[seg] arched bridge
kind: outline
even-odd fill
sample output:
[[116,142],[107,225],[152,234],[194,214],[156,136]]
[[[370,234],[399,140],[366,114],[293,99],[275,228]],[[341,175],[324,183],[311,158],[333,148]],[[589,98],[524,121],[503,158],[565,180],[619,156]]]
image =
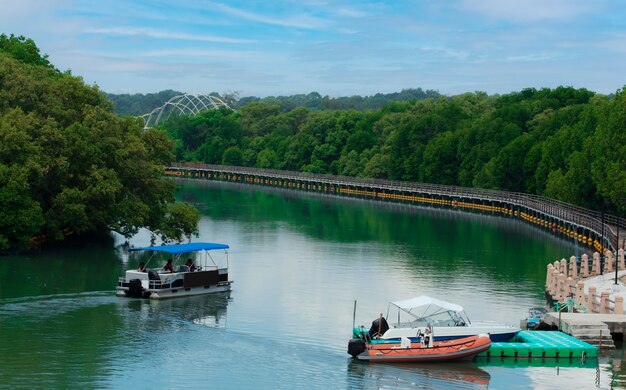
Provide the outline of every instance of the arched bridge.
[[167,168],[166,173],[175,176],[263,185],[330,194],[453,209],[468,211],[475,211],[519,219],[561,236],[566,237],[595,249],[600,253],[622,247],[626,234],[624,218],[604,214],[541,196],[520,193],[422,183],[337,176],[241,167],[211,165],[199,163],[179,163]]
[[175,96],[159,107],[146,114],[140,116],[144,122],[144,130],[155,126],[161,122],[166,120],[173,115],[185,115],[192,116],[206,110],[225,108],[234,111],[231,107],[218,96],[203,94],[185,94]]

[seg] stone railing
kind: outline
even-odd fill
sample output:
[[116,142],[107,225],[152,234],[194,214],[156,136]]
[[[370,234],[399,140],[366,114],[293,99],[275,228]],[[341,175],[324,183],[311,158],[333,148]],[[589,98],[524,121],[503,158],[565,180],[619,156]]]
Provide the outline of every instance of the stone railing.
[[[591,282],[590,278],[605,275],[607,280],[613,279],[617,268],[618,272],[626,269],[624,250],[620,249],[617,254],[617,262],[614,253],[605,251],[604,265],[599,253],[595,252],[590,260],[587,254],[583,254],[579,260],[574,256],[570,257],[569,262],[565,259],[547,265],[546,286],[546,292],[555,302],[564,303],[573,300],[575,304],[586,309],[589,313],[612,314],[624,314],[624,298],[619,290],[626,292],[626,287],[610,290],[598,291],[598,285],[602,285],[602,280],[593,279],[596,283]],[[585,292],[585,283],[588,285]],[[618,279],[618,285],[621,285]]]

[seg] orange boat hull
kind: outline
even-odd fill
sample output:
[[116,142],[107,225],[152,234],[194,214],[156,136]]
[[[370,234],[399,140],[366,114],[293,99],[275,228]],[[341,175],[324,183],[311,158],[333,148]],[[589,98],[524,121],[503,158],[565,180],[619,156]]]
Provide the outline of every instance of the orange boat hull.
[[418,343],[411,343],[409,347],[402,347],[400,343],[382,343],[368,344],[365,351],[356,356],[357,359],[373,362],[430,362],[456,360],[472,357],[484,351],[488,350],[491,346],[491,341],[488,335],[478,335],[464,338],[434,342],[432,347],[425,347]]

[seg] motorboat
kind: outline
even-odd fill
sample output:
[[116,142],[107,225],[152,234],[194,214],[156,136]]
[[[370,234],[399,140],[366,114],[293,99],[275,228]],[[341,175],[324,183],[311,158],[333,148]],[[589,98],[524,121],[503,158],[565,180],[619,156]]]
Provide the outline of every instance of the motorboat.
[[348,353],[356,359],[380,363],[436,362],[466,359],[470,358],[489,349],[492,343],[488,335],[483,334],[441,341],[413,342],[407,337],[402,337],[399,343],[382,342],[378,340],[366,340],[361,338],[349,340]]
[[[228,245],[224,244],[204,242],[155,246],[135,248],[130,248],[128,252],[150,252],[150,258],[145,262],[146,268],[142,270],[127,270],[124,276],[119,278],[116,294],[125,297],[161,299],[230,291],[233,281],[229,280],[228,267]],[[164,267],[155,268],[149,268],[150,263],[157,261],[162,253],[170,254],[172,269],[167,271]],[[191,267],[183,263],[185,258],[191,260]],[[216,253],[222,253],[219,259]]]
[[515,336],[521,329],[515,326],[501,324],[494,322],[471,322],[462,306],[423,295],[417,297],[398,301],[390,302],[387,313],[388,319],[391,311],[396,311],[397,319],[390,325],[383,316],[374,320],[369,331],[364,327],[354,327],[353,333],[355,338],[365,337],[392,342],[397,342],[403,337],[407,337],[413,342],[420,342],[420,332],[430,325],[433,330],[433,336],[435,341],[449,340],[482,334],[488,334],[492,342],[506,342]]
[[526,325],[529,330],[538,330],[545,326],[543,322],[544,317],[547,315],[548,311],[545,307],[531,307],[529,310],[528,316],[526,320]]

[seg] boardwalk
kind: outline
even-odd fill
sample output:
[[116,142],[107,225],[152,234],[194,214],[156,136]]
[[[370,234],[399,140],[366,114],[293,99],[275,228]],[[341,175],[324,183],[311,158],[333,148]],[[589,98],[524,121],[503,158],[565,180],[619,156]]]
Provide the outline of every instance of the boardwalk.
[[240,167],[211,165],[198,163],[183,163],[174,165],[165,170],[168,175],[193,178],[244,183],[278,187],[289,189],[318,192],[344,196],[399,202],[472,211],[473,210],[521,219],[567,237],[594,248],[601,253],[606,249],[614,250],[626,237],[626,231],[617,229],[618,224],[624,227],[624,221],[612,216],[540,196],[492,190],[422,183],[348,177]]

